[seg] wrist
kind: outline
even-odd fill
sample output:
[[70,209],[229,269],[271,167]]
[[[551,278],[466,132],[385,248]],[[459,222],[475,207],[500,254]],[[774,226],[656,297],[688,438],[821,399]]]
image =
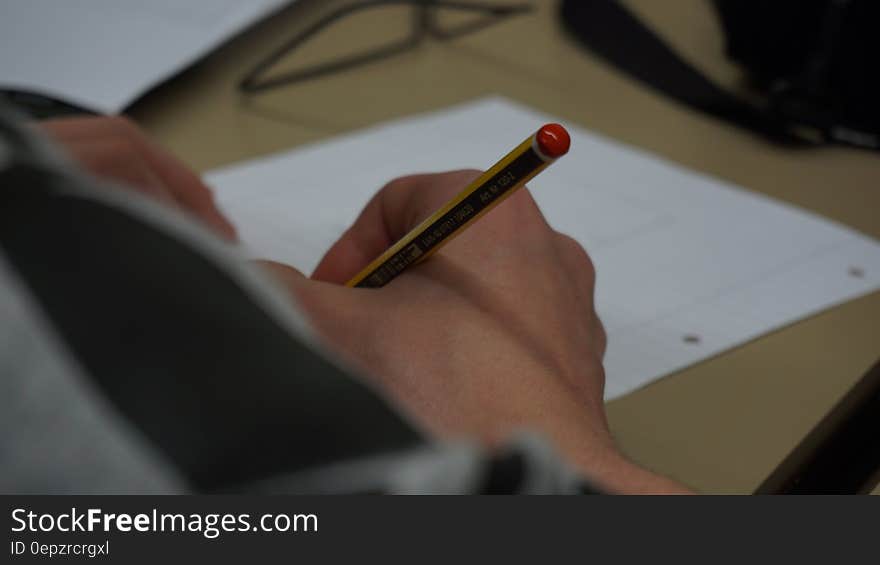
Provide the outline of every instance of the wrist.
[[582,472],[585,478],[610,494],[694,494],[689,489],[677,482],[640,466],[626,458],[614,445],[597,452],[593,449],[588,457],[582,457],[576,458],[572,461],[578,470]]

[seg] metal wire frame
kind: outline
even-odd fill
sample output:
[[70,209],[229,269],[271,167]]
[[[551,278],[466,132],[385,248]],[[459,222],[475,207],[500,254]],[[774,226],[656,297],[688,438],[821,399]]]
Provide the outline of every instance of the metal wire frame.
[[[238,85],[239,90],[244,93],[253,93],[325,76],[399,54],[414,48],[428,38],[445,41],[478,31],[508,17],[529,12],[534,8],[531,2],[500,4],[446,0],[370,0],[343,5],[282,44],[259,62],[243,76]],[[323,63],[269,77],[265,76],[271,67],[313,37],[336,22],[360,11],[392,5],[409,5],[415,8],[412,30],[409,36],[405,39],[358,54],[342,57]],[[444,29],[436,22],[436,9],[447,9],[485,14],[472,22],[449,29]]]

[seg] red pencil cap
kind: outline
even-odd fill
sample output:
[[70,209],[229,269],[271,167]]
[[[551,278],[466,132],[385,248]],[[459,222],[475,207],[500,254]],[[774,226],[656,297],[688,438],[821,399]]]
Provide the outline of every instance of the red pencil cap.
[[553,159],[560,157],[568,152],[570,145],[570,136],[564,127],[557,123],[551,123],[541,127],[536,134],[536,139],[538,148],[544,156]]

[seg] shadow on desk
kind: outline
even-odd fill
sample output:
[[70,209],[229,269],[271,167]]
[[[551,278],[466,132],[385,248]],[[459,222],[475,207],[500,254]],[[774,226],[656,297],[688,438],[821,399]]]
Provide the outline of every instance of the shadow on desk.
[[880,361],[878,361],[813,430],[805,438],[758,488],[755,494],[869,494],[880,480],[880,394]]

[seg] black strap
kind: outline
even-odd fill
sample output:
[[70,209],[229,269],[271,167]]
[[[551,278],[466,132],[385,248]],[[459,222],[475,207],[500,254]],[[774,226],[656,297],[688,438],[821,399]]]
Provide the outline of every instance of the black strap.
[[561,14],[565,27],[589,49],[626,73],[650,87],[684,104],[785,145],[802,146],[815,144],[818,140],[801,136],[784,121],[764,109],[751,104],[722,89],[686,62],[616,0],[563,0]]

